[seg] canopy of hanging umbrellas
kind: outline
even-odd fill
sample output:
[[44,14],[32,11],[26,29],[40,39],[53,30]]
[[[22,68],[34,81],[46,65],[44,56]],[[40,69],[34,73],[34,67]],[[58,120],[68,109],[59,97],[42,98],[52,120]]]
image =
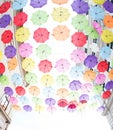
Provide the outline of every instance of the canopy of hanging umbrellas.
[[[102,112],[105,108],[105,102],[110,98],[113,87],[113,17],[113,0],[41,0],[17,0],[13,2],[9,1],[1,2],[0,9],[0,27],[2,31],[1,36],[1,43],[4,47],[2,50],[0,47],[0,83],[4,88],[4,94],[6,94],[15,111],[24,111],[29,112],[34,111],[41,112],[45,111],[51,112],[56,111],[60,109],[70,112],[80,112],[86,109],[93,109],[98,112]],[[8,13],[9,9],[14,11],[13,17]],[[12,25],[15,31],[11,31],[13,30],[8,27]],[[23,72],[18,73],[17,68],[18,68]],[[10,77],[6,74],[10,72]],[[7,64],[4,63],[4,57],[6,62]],[[13,83],[14,87],[9,84]],[[22,77],[21,73],[24,75]]]

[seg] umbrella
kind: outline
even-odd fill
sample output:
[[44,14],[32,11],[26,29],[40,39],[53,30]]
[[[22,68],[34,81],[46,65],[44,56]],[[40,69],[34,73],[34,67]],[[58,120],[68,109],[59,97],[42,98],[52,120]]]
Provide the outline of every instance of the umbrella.
[[104,0],[94,0],[92,1],[96,4],[100,4],[100,5],[104,3],[106,1]]
[[104,47],[101,47],[100,51],[100,55],[102,59],[108,59],[110,57],[111,53],[111,49],[107,46],[102,46]]
[[2,60],[3,56],[3,54],[1,50],[0,51],[0,60]]
[[74,80],[69,83],[69,88],[73,91],[75,91],[76,89],[76,91],[80,89],[81,89],[82,85],[82,83],[78,80]]
[[14,70],[16,69],[18,62],[17,63],[17,59],[18,58],[14,57],[10,59],[7,64],[8,64],[8,69],[9,71]]
[[9,101],[14,105],[16,105],[18,102],[17,98],[13,96],[11,96],[10,98],[9,96]]
[[42,111],[44,111],[44,106],[40,105],[36,105],[35,107],[35,111],[39,112],[40,113]]
[[30,86],[28,90],[29,90],[29,93],[33,96],[38,96],[40,93],[40,89],[36,86]]
[[9,78],[5,75],[1,75],[0,77],[0,81],[1,85],[8,85],[9,83]]
[[8,14],[3,15],[0,19],[0,28],[5,28],[10,24],[11,20],[11,16]]
[[102,27],[98,22],[94,21],[93,20],[92,24],[95,30],[100,34],[102,34]]
[[39,70],[44,73],[50,72],[52,68],[52,63],[48,60],[41,60],[39,64],[38,65]]
[[48,75],[43,75],[41,78],[41,84],[44,86],[52,86],[54,81],[52,76],[47,74]]
[[5,71],[5,66],[1,61],[0,63],[0,75],[2,75]]
[[105,15],[105,16],[103,20],[104,25],[108,27],[109,28],[113,28],[113,17],[109,14]]
[[108,99],[111,95],[111,94],[110,90],[107,90],[103,92],[102,97],[104,99]]
[[91,69],[95,67],[97,65],[98,61],[97,57],[94,55],[89,55],[85,58],[84,63],[84,65]]
[[27,21],[28,15],[24,12],[19,12],[15,15],[17,16],[14,16],[14,20],[13,21],[16,26],[23,26],[23,24]]
[[66,98],[67,97],[69,93],[68,89],[64,88],[59,88],[57,91],[57,96],[60,98]]
[[26,112],[31,112],[32,111],[32,107],[29,105],[24,105],[23,108]]
[[18,49],[19,55],[23,57],[29,57],[32,53],[33,47],[28,43],[24,43],[20,45]]
[[19,100],[22,105],[24,104],[28,104],[29,103],[29,99],[24,95],[22,95],[18,97]]
[[37,97],[38,96],[34,96],[33,95],[32,100],[35,105],[39,105],[42,104],[42,99]]
[[21,75],[18,73],[13,73],[12,77],[11,75],[11,80],[13,84],[17,86],[18,85],[19,85],[23,83]]
[[87,103],[87,102],[89,99],[89,95],[87,94],[81,94],[79,98],[79,101],[82,103]]
[[13,10],[20,10],[21,9],[27,4],[28,0],[15,0],[12,5]]
[[82,32],[75,32],[71,37],[71,42],[77,47],[83,47],[86,43],[87,38],[85,34]]
[[74,11],[78,13],[79,14],[81,14],[88,13],[89,7],[88,3],[84,1],[80,0],[74,0],[72,4],[71,5],[71,6],[73,10]]
[[78,15],[78,14],[72,18],[72,22],[71,23],[75,29],[80,30],[84,30],[84,28],[88,27],[88,20],[86,16],[84,15]]
[[67,86],[70,80],[68,76],[64,74],[61,74],[57,76],[56,81],[57,85],[60,86]]
[[104,2],[103,6],[107,12],[108,11],[109,13],[113,13],[113,3],[112,2],[107,0],[107,1]]
[[68,101],[65,99],[59,99],[57,102],[57,104],[58,106],[63,108],[67,106],[68,105]]
[[52,14],[52,16],[53,20],[54,20],[61,23],[62,22],[67,21],[70,15],[69,10],[67,8],[59,7],[58,8],[54,8]]
[[48,106],[52,106],[56,104],[56,100],[52,98],[47,98],[46,97],[45,102]]
[[64,73],[65,71],[69,70],[70,63],[69,62],[67,59],[59,59],[57,62],[56,60],[55,67],[58,72],[60,72]]
[[10,43],[13,38],[13,34],[11,30],[6,30],[2,33],[1,38],[2,42],[5,44]]
[[42,25],[47,22],[49,16],[46,11],[40,10],[38,10],[32,14],[31,19],[32,23],[35,25],[40,25],[38,26]]
[[112,81],[108,81],[105,86],[106,91],[107,90],[109,90],[113,89],[113,81],[111,80]]
[[4,53],[7,58],[13,58],[16,54],[16,49],[13,45],[9,45],[5,48]]
[[36,49],[36,54],[39,58],[43,60],[48,58],[51,54],[51,47],[45,44],[43,44],[39,45]]
[[30,5],[34,8],[40,8],[47,4],[47,0],[30,0]]
[[20,111],[21,109],[21,107],[19,105],[15,104],[12,105],[13,110]]
[[30,33],[28,28],[24,27],[21,27],[17,29],[15,35],[17,41],[19,42],[23,42],[27,40],[28,40]]
[[77,91],[71,91],[68,96],[70,100],[74,100],[73,101],[78,99],[79,96],[79,92]]
[[4,93],[9,96],[12,96],[13,94],[14,93],[12,88],[8,86],[7,85],[4,89]]
[[91,92],[93,87],[94,86],[90,83],[84,83],[82,86],[82,91],[85,92]]
[[26,71],[32,71],[34,69],[35,65],[35,61],[33,59],[29,58],[25,58],[22,62],[22,68]]
[[43,43],[49,39],[49,33],[47,29],[45,28],[38,28],[38,29],[34,31],[33,37],[36,42],[38,42]]
[[70,30],[64,25],[59,25],[57,26],[53,29],[53,30],[52,34],[56,40],[60,41],[64,41],[69,38],[70,32]]
[[91,6],[89,10],[89,14],[93,20],[94,20],[98,21],[103,20],[104,16],[105,16],[105,12],[103,8],[102,7],[98,5],[93,5],[95,6]]
[[97,86],[94,86],[92,90],[93,92],[93,93],[101,95],[101,94],[103,91],[103,86],[99,85],[95,85]]
[[69,103],[67,107],[67,110],[70,112],[74,112],[75,111],[77,106],[76,105],[75,103]]
[[3,2],[0,6],[0,14],[2,14],[8,11],[11,6],[11,2],[10,1],[7,1]]
[[96,78],[95,79],[95,83],[98,84],[104,84],[105,80],[106,80],[106,76],[103,74],[97,74]]
[[20,96],[21,96],[25,95],[26,91],[22,86],[17,86],[15,89],[16,93]]
[[59,5],[65,4],[70,0],[52,0],[52,2]]
[[101,38],[103,42],[105,42],[107,44],[113,42],[113,35],[112,31],[105,29],[103,30],[102,31]]
[[97,66],[98,71],[100,72],[104,72],[108,70],[109,65],[107,61],[100,61]]
[[113,80],[113,69],[111,69],[108,73],[108,78],[111,80]]
[[37,82],[37,75],[35,73],[29,72],[25,74],[25,79],[28,84],[36,84]]
[[51,87],[46,87],[43,89],[43,93],[46,97],[50,97],[54,96],[55,92],[55,89]]

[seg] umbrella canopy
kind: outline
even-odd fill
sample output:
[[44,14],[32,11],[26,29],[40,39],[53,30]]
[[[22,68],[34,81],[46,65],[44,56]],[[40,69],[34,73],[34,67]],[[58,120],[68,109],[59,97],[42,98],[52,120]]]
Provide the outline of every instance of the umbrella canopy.
[[82,84],[82,90],[84,93],[87,92],[91,92],[93,87],[92,83],[86,83]]
[[89,95],[87,94],[82,94],[81,96],[80,94],[79,101],[82,103],[87,103],[87,102],[89,99]]
[[52,0],[52,2],[59,5],[65,4],[70,0]]
[[113,3],[112,2],[107,0],[107,1],[104,2],[103,6],[107,12],[108,11],[109,13],[113,13]]
[[21,96],[25,95],[26,91],[22,86],[17,86],[15,89],[16,93],[20,96]]
[[46,104],[50,106],[52,106],[56,104],[56,100],[52,98],[46,98],[45,101]]
[[70,63],[69,62],[67,59],[58,59],[60,60],[56,61],[55,68],[56,68],[58,72],[63,72],[63,73],[68,70],[69,70]]
[[1,61],[0,63],[0,75],[2,75],[5,71],[5,66]]
[[5,28],[10,24],[11,20],[11,16],[8,14],[4,14],[0,19],[0,28]]
[[101,47],[100,51],[100,55],[102,59],[108,59],[110,57],[111,53],[111,49],[107,46],[102,46],[104,47]]
[[52,34],[56,40],[61,41],[63,41],[69,38],[70,32],[70,30],[66,27],[68,26],[63,25],[59,25],[57,26],[53,29],[53,30]]
[[83,47],[86,43],[87,38],[85,34],[82,32],[75,32],[71,37],[71,42],[77,47]]
[[95,83],[98,84],[104,84],[104,83],[106,79],[106,78],[105,74],[97,74],[96,78],[95,79]]
[[36,56],[39,56],[37,57],[43,60],[48,58],[51,54],[51,47],[45,44],[43,44],[39,45],[36,49]]
[[103,91],[103,86],[99,85],[95,85],[97,86],[94,86],[92,90],[94,94],[99,94],[100,96]]
[[24,43],[20,45],[18,49],[19,55],[23,57],[28,57],[32,54],[33,46],[32,48],[31,44],[27,43]]
[[3,54],[1,50],[0,51],[0,60],[2,60],[3,56]]
[[113,81],[111,80],[112,81],[108,81],[105,86],[106,91],[107,90],[109,90],[113,89]]
[[94,0],[92,1],[96,4],[100,4],[100,5],[104,3],[106,1],[104,0]]
[[79,14],[81,14],[88,13],[89,7],[88,3],[84,1],[80,0],[74,0],[72,4],[71,5],[71,6],[73,10],[74,11],[78,13]]
[[10,1],[7,1],[3,2],[0,6],[0,14],[2,14],[8,11],[11,6],[11,2]]
[[40,10],[38,10],[32,14],[31,19],[32,23],[35,25],[40,25],[38,26],[42,25],[47,22],[49,16],[46,11]]
[[68,96],[69,99],[75,101],[73,100],[77,100],[79,96],[79,92],[77,91],[71,91]]
[[103,20],[104,25],[108,27],[109,28],[113,28],[113,17],[109,14],[105,15],[105,16]]
[[111,69],[108,73],[108,78],[111,80],[113,80],[113,69]]
[[39,105],[42,104],[42,99],[35,96],[32,97],[32,101],[35,105]]
[[34,8],[40,8],[47,4],[47,0],[30,0],[30,5]]
[[45,28],[38,28],[38,29],[34,31],[33,37],[36,42],[42,43],[46,42],[49,38],[49,33],[47,29]]
[[102,34],[102,27],[98,22],[94,21],[93,20],[92,24],[95,30],[100,34]]
[[17,41],[19,42],[23,42],[27,40],[28,40],[30,34],[29,29],[24,27],[21,27],[17,29],[15,35]]
[[2,42],[5,44],[6,44],[10,43],[13,38],[13,34],[11,30],[6,30],[2,33],[1,38]]
[[61,99],[57,101],[57,104],[58,106],[63,108],[67,106],[68,105],[68,101],[65,99]]
[[104,72],[108,70],[109,66],[109,65],[107,61],[100,61],[97,66],[98,71],[100,72]]
[[16,26],[23,26],[23,24],[27,21],[28,15],[24,12],[19,12],[15,15],[17,16],[14,16],[14,21],[13,21]]
[[8,85],[9,83],[9,79],[6,75],[2,75],[1,77],[0,75],[0,84],[3,85]]
[[23,108],[26,112],[31,112],[32,111],[32,107],[29,105],[24,105]]
[[80,89],[81,89],[82,85],[82,83],[78,80],[74,80],[69,83],[69,88],[74,91],[76,90],[76,91]]
[[5,48],[4,53],[7,58],[13,58],[16,54],[16,49],[13,45],[9,45]]
[[74,112],[75,111],[77,106],[76,105],[75,103],[71,102],[72,103],[68,103],[67,110],[70,112]]
[[49,97],[50,97],[54,96],[55,92],[55,89],[51,87],[45,87],[43,90],[43,92],[44,96]]
[[111,94],[110,90],[107,90],[103,92],[102,97],[104,99],[108,99],[111,95]]
[[15,70],[18,64],[17,59],[18,58],[14,57],[10,59],[9,60],[7,64],[8,64],[8,69],[9,71],[14,70]]
[[38,65],[39,70],[44,73],[50,72],[52,68],[52,64],[51,61],[47,60],[41,60],[39,64]]
[[4,93],[9,96],[12,96],[13,94],[14,93],[12,88],[8,86],[7,85],[4,89]]
[[67,97],[69,93],[68,89],[64,88],[59,88],[57,91],[57,96],[60,98],[66,98]]
[[54,8],[53,13],[52,11],[52,16],[53,20],[54,20],[61,23],[62,22],[66,21],[66,19],[67,21],[70,15],[69,10],[67,8],[59,7],[58,8]]
[[9,101],[14,105],[16,105],[18,102],[17,98],[13,96],[11,96],[10,98],[9,96]]
[[33,96],[38,96],[40,93],[40,89],[36,86],[30,86],[28,90],[29,90],[29,93]]

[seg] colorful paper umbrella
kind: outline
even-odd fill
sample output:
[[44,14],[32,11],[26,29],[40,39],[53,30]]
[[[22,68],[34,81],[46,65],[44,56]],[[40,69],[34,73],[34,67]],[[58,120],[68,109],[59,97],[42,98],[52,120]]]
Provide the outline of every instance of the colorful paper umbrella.
[[78,99],[79,96],[79,92],[77,91],[71,91],[68,96],[70,100],[74,100],[73,101],[77,99]]
[[38,96],[34,96],[32,97],[32,101],[35,105],[39,105],[42,104],[43,100],[42,102],[42,99],[37,97]]
[[110,90],[107,90],[103,92],[102,97],[104,99],[108,99],[111,95],[111,94]]
[[16,49],[13,45],[9,45],[5,48],[4,53],[7,58],[13,58],[16,54]]
[[70,15],[69,10],[67,8],[59,7],[58,8],[54,8],[52,14],[52,16],[53,20],[54,20],[61,23],[62,22],[67,21]]
[[51,47],[45,44],[43,44],[39,45],[36,49],[36,54],[39,58],[43,60],[48,58],[51,54]]
[[97,65],[98,61],[97,57],[94,55],[89,55],[85,58],[84,63],[84,65],[91,69],[92,68],[93,68]]
[[68,105],[68,101],[65,99],[61,99],[57,101],[57,104],[58,106],[63,108],[67,106]]
[[28,40],[30,34],[29,29],[24,27],[21,27],[17,29],[15,35],[16,36],[16,40],[19,42],[23,42],[27,40]]
[[38,28],[38,29],[34,31],[33,37],[36,42],[43,43],[49,39],[49,33],[47,29],[45,28]]
[[1,61],[0,63],[0,75],[2,75],[5,71],[5,66]]
[[14,16],[14,21],[13,21],[16,26],[23,26],[23,24],[27,21],[28,15],[24,12],[19,12],[15,15],[17,16]]
[[9,98],[9,102],[13,104],[14,105],[16,105],[18,102],[17,98],[13,96],[12,96],[10,97]]
[[35,25],[39,25],[39,26],[47,22],[49,16],[46,11],[40,10],[38,10],[32,14],[31,19],[32,23]]
[[113,17],[111,15],[107,14],[107,16],[106,14],[103,20],[104,25],[108,27],[109,28],[113,28]]
[[113,89],[113,81],[111,80],[112,81],[108,81],[105,86],[106,91],[107,90],[109,90]]
[[30,86],[29,89],[29,93],[33,96],[38,96],[40,93],[40,89],[36,86]]
[[108,59],[110,57],[111,53],[111,49],[107,46],[102,46],[104,47],[101,47],[100,51],[100,55],[102,59]]
[[93,92],[93,93],[101,95],[101,94],[103,91],[103,86],[99,85],[95,85],[97,86],[94,86],[92,90]]
[[97,74],[96,78],[95,79],[95,83],[98,84],[104,84],[104,83],[106,80],[106,76],[103,74]]
[[42,105],[36,105],[35,107],[35,111],[40,113],[40,112],[44,111],[44,106]]
[[75,111],[77,106],[76,107],[75,103],[69,103],[67,107],[67,110],[70,112],[74,112]]
[[8,14],[3,15],[0,19],[0,28],[5,28],[10,24],[11,20],[11,16]]
[[52,64],[51,61],[47,60],[41,60],[39,64],[38,65],[39,70],[44,73],[50,72],[52,68]]
[[0,13],[2,14],[8,11],[11,6],[11,2],[10,1],[7,1],[3,2],[0,6]]
[[10,43],[13,38],[13,34],[11,30],[6,30],[2,33],[1,38],[2,42],[5,44]]
[[25,95],[26,91],[22,86],[17,86],[15,89],[16,93],[20,96],[21,96]]
[[104,16],[105,16],[105,12],[103,8],[102,7],[98,5],[93,5],[95,6],[91,6],[89,10],[89,14],[93,20],[94,20],[98,21],[103,20]]
[[25,58],[22,62],[22,68],[26,71],[32,71],[34,69],[35,65],[35,61],[33,59],[29,58]]
[[71,6],[73,10],[74,11],[78,13],[79,14],[81,14],[88,13],[89,7],[88,3],[84,1],[78,0],[74,0],[72,4],[71,5]]
[[52,34],[56,40],[61,41],[66,41],[64,40],[68,39],[70,32],[70,30],[64,25],[60,25],[56,26],[53,30]]
[[71,42],[77,47],[83,47],[86,43],[87,38],[85,34],[82,32],[75,32],[71,37]]
[[100,72],[104,72],[108,70],[109,65],[107,61],[100,61],[97,66],[98,71]]
[[0,51],[0,60],[2,60],[3,56],[3,54],[1,50]]
[[55,89],[51,87],[45,87],[43,90],[43,92],[44,96],[49,97],[50,97],[54,96],[55,92]]
[[46,97],[45,102],[48,106],[52,106],[56,104],[56,100],[52,98],[47,98]]
[[4,93],[9,96],[12,96],[13,94],[14,93],[12,88],[8,86],[7,85],[4,89]]
[[93,87],[94,86],[90,83],[84,83],[82,86],[82,90],[84,93],[87,92],[91,92]]
[[30,0],[30,5],[34,8],[40,8],[47,4],[47,0]]
[[69,93],[68,89],[64,88],[59,88],[57,91],[57,96],[60,98],[66,98],[67,97]]
[[82,83],[78,80],[74,80],[69,83],[69,88],[73,91],[75,91],[76,89],[76,91],[80,89],[81,89],[82,85]]
[[87,94],[82,94],[81,96],[80,94],[79,100],[82,104],[85,103],[87,103],[89,99],[89,95]]
[[25,79],[28,84],[36,84],[37,82],[37,75],[35,73],[29,72],[25,74]]
[[58,72],[63,72],[63,73],[68,70],[69,70],[70,63],[69,62],[67,59],[59,59],[57,62],[56,60],[55,67]]
[[13,110],[20,111],[21,109],[21,107],[19,105],[15,104],[16,105],[12,105]]
[[9,83],[9,79],[6,75],[2,75],[1,77],[0,75],[0,81],[1,85],[8,85]]
[[112,31],[108,30],[103,30],[101,36],[102,41],[106,43],[107,44],[111,43],[112,41],[113,43],[113,35]]
[[28,104],[29,102],[29,100],[27,96],[23,95],[18,97],[19,101],[22,105]]
[[20,56],[25,57],[29,57],[32,53],[33,47],[28,43],[24,43],[20,45],[18,49],[18,51],[20,55]]
[[9,71],[14,70],[16,69],[18,62],[16,57],[14,57],[10,59],[7,64],[8,64],[8,69]]
[[84,30],[84,27],[85,29],[88,25],[88,20],[86,16],[84,15],[77,15],[73,17],[72,20],[71,24],[72,24],[75,29],[80,30]]
[[104,2],[103,6],[107,12],[108,11],[109,13],[113,13],[113,3],[110,1],[105,1],[105,4]]
[[100,34],[102,34],[102,27],[99,22],[93,21],[92,24],[95,30]]
[[94,3],[102,5],[100,4],[102,4],[106,1],[104,0],[93,0]]
[[108,73],[108,78],[111,80],[113,80],[113,69],[111,69]]
[[32,111],[32,107],[29,105],[24,105],[23,108],[26,112],[31,112]]

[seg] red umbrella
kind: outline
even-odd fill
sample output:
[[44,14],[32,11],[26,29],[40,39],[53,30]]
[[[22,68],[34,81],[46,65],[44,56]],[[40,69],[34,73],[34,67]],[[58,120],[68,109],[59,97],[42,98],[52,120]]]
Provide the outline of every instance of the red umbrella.
[[15,89],[16,93],[21,96],[23,96],[24,95],[26,91],[25,90],[22,86],[17,86]]
[[34,33],[33,37],[37,43],[38,42],[43,43],[49,39],[49,33],[47,29],[45,28],[38,28],[38,29],[34,31]]
[[7,2],[2,3],[2,5],[0,7],[0,13],[2,14],[6,12],[7,12],[7,11],[10,7],[11,6],[11,2],[5,1]]
[[1,37],[1,41],[2,40],[4,44],[10,43],[13,38],[13,34],[11,30],[6,30],[2,33]]
[[57,101],[59,102],[57,103],[59,107],[62,107],[63,108],[67,106],[68,105],[68,101],[65,99],[61,99]]
[[105,99],[109,98],[111,95],[111,94],[110,90],[107,90],[103,92],[102,97]]
[[0,75],[4,73],[5,71],[5,65],[2,63],[0,63]]
[[99,61],[97,68],[99,72],[104,72],[108,70],[109,65],[107,61],[101,61],[100,63]]
[[82,32],[76,32],[72,35],[71,40],[71,42],[77,47],[81,47],[85,45],[86,44],[87,36]]
[[16,26],[21,26],[27,21],[28,15],[24,12],[19,12],[19,14],[18,12],[14,18],[14,21],[13,21]]
[[50,61],[46,60],[41,60],[43,61],[40,61],[39,65],[38,63],[39,70],[43,72],[44,73],[50,72],[52,68],[52,63]]

